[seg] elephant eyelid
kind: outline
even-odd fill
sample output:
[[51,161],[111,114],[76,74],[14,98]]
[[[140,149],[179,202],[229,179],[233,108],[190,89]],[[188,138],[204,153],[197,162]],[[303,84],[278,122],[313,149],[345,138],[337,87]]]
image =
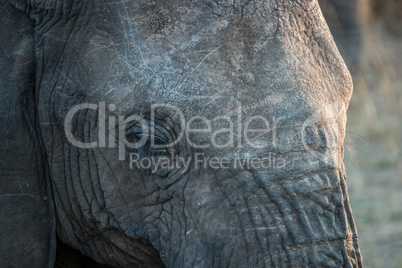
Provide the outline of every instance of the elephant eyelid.
[[171,143],[173,138],[170,132],[167,132],[167,130],[164,126],[156,124],[152,127],[148,125],[146,131],[143,130],[143,124],[137,122],[126,125],[125,136],[128,142],[136,144],[140,142],[145,136],[146,142],[140,145],[133,150],[143,157],[149,157],[172,156],[176,154],[176,150],[172,147],[164,146]]
[[[131,143],[138,143],[142,138],[146,137],[146,143],[140,146],[136,149],[141,155],[146,156],[150,156],[171,155],[174,151],[174,149],[163,145],[169,144],[169,142],[166,138],[159,135],[153,135],[145,134],[136,130],[130,130],[126,132],[126,136],[127,140]],[[154,143],[155,147],[152,146]]]
[[[153,148],[149,139],[147,141],[138,151],[139,154],[144,157],[145,156],[157,157],[170,155],[171,153],[171,152],[170,148]],[[156,141],[155,142],[156,144]]]

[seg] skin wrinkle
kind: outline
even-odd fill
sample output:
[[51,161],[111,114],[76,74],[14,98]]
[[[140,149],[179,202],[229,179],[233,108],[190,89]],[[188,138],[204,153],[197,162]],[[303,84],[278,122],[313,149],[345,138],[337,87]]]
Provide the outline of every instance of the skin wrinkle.
[[[251,264],[250,259],[251,254],[250,253],[249,244],[252,244],[251,241],[247,241],[247,236],[246,227],[243,223],[242,225],[243,220],[241,220],[242,218],[241,214],[239,210],[240,210],[241,206],[234,204],[235,209],[237,213],[236,214],[240,223],[240,224],[242,231],[243,236],[245,241],[246,241],[246,251],[247,259]],[[245,199],[243,195],[240,196],[242,196],[244,201],[245,201]]]
[[94,187],[94,179],[98,178],[98,175],[96,165],[97,167],[96,161],[95,154],[93,150],[90,150],[93,158],[89,158],[90,161],[94,161],[94,164],[90,165],[91,167],[95,166],[96,167],[92,169],[95,171],[95,175],[90,175],[90,181],[89,185],[91,193],[91,197],[92,196],[94,200],[92,201],[90,206],[92,214],[95,216],[94,218],[96,225],[99,229],[101,232],[106,230],[107,223],[103,222],[105,218],[101,216],[105,215],[109,221],[110,223],[110,216],[106,214],[105,210],[104,209],[104,204],[102,205],[102,209],[100,203],[104,203],[99,198],[96,193],[96,187]]
[[[184,226],[182,227],[185,227],[180,230],[182,230],[178,237],[178,244],[182,246],[180,246],[181,249],[183,245],[182,238],[184,236],[183,233],[186,232],[187,228],[186,227],[186,221],[187,219],[185,211],[185,206],[186,208],[184,201],[183,204],[183,211],[181,211],[182,215],[184,215],[184,217],[183,216],[179,217],[179,216],[177,217],[178,219],[179,226],[182,226],[181,221],[182,218],[184,218]],[[171,259],[176,260],[177,260],[180,253],[180,251],[178,251],[176,256],[173,258]],[[185,253],[184,255],[183,253],[183,263],[184,261]],[[170,240],[173,241],[173,239]],[[176,215],[178,215],[177,213]]]
[[[228,201],[234,210],[236,214],[235,214],[240,224],[240,227],[242,231],[241,233],[244,239],[245,240],[246,240],[245,231],[244,233],[245,228],[242,223],[241,218],[239,214],[238,208],[236,206],[234,201],[230,198],[228,193],[227,192],[226,187],[222,187],[223,186],[223,182],[221,182],[217,184],[220,186],[221,186],[220,190],[225,197],[226,201],[227,199]],[[246,246],[247,259],[249,260],[250,255],[249,254],[248,243],[246,243],[245,248]],[[216,181],[218,182],[221,180],[217,178],[216,177]],[[215,176],[217,175],[215,174],[214,174]],[[232,254],[229,255],[232,256]],[[233,248],[232,250],[234,250]]]
[[[266,215],[267,214],[263,212],[264,208],[266,208],[265,211],[270,214],[270,218],[272,218],[275,223],[276,219],[275,216],[274,218],[270,210],[265,206],[261,206],[256,208],[260,210],[260,216],[264,223],[263,227],[264,226],[270,226],[269,222],[267,222],[266,217],[261,216],[264,215]],[[269,242],[268,245],[264,245],[263,248],[268,252],[270,264],[270,266],[275,265],[274,260],[272,254],[272,246]],[[268,237],[274,236],[271,230],[273,228],[267,228],[268,233]],[[264,204],[263,200],[259,197],[261,196],[257,196],[260,202],[258,203]],[[256,182],[259,186],[260,188],[260,184],[257,179]],[[253,172],[253,176],[255,179],[255,175]],[[262,244],[263,242],[264,241],[259,242]],[[278,225],[278,223],[275,224]]]
[[[77,187],[80,191],[80,196],[83,196],[84,200],[83,199],[84,203],[80,205],[84,205],[85,207],[83,212],[86,212],[91,211],[90,200],[94,198],[90,196],[88,197],[89,192],[84,190],[83,182],[84,180],[80,178],[79,180],[79,184],[76,185],[79,187]],[[81,175],[85,175],[82,177],[86,178],[85,177],[91,178],[91,175],[89,163],[88,151],[86,151],[82,154],[80,153],[78,160],[79,163],[84,165],[84,168],[81,170],[85,170],[85,173],[84,173],[80,171],[79,174]],[[93,217],[92,213],[88,213],[90,214],[85,215],[86,218],[95,222],[95,218]],[[88,135],[83,135],[86,142],[90,141],[89,135],[90,131],[91,130],[87,130]],[[86,120],[84,121],[90,122],[90,118],[88,116],[88,111],[86,111],[85,116]],[[81,162],[81,157],[85,158],[84,159],[83,158]],[[84,128],[84,132],[85,130],[87,128]]]
[[[251,231],[253,231],[256,238],[260,246],[260,248],[259,249],[263,256],[265,251],[265,246],[260,239],[260,236],[258,235],[256,225],[257,225],[254,219],[255,219],[252,214],[252,207],[254,206],[251,206],[249,201],[251,197],[245,198],[245,188],[243,188],[243,197],[245,202],[246,202],[250,219],[252,224],[252,228]],[[251,230],[246,230],[249,231]]]
[[[73,176],[71,180],[72,182],[72,194],[74,194],[75,198],[74,200],[77,200],[78,206],[83,209],[78,210],[81,211],[81,215],[76,217],[79,219],[83,217],[85,219],[90,220],[91,216],[85,212],[89,209],[89,202],[82,188],[82,180],[88,168],[84,168],[86,167],[82,166],[88,164],[83,159],[87,153],[86,151],[84,152],[78,152],[77,159],[77,177]],[[80,113],[78,119],[79,121],[81,117],[88,118],[88,109],[84,114]],[[83,129],[82,129],[84,140],[86,140],[88,135],[85,135],[86,129],[85,125]]]
[[[181,215],[179,215],[179,211],[177,210],[173,210],[171,225],[170,232],[171,230],[171,236],[173,235],[174,225],[177,222],[179,226],[182,226],[181,222],[183,217],[185,222],[187,218],[188,217],[182,216],[185,215],[185,207],[183,204],[183,210],[181,211]],[[183,233],[185,233],[187,229],[185,226],[178,237],[179,241],[178,244],[180,244],[180,250],[178,250],[175,257],[169,258],[174,262],[173,265],[176,265],[176,261],[180,260],[179,259],[180,254],[181,255],[183,259],[182,258],[183,263],[184,261],[185,254],[181,254],[181,253],[183,249],[183,243],[182,241]],[[169,237],[170,244],[174,243],[174,241],[173,237]],[[162,248],[163,242],[161,240],[160,245]],[[176,193],[177,196],[181,195],[181,193]],[[168,252],[164,254],[170,254]],[[176,219],[175,221],[175,217],[176,215]]]
[[[73,214],[77,213],[78,208],[75,199],[72,199],[72,196],[67,194],[68,199],[67,200],[69,202],[64,202],[67,201],[62,199],[61,200],[61,201],[64,205],[64,207],[69,207],[69,210],[67,210],[75,216],[75,218],[81,218],[77,216],[79,215],[75,215]],[[64,180],[64,181],[67,192],[71,192],[71,183],[68,179]],[[67,170],[66,171],[66,178],[70,172],[71,175],[73,173],[70,165],[66,163]],[[72,221],[70,222],[73,228],[73,230],[76,229],[82,229],[80,228],[76,228],[76,226],[78,223]],[[71,151],[73,150],[70,150],[70,152],[69,156],[71,156]],[[78,239],[79,239],[79,237],[75,237]]]
[[[95,197],[95,202],[93,203],[97,205],[98,213],[107,213],[103,210],[105,210],[105,206],[104,199],[103,191],[97,191],[100,193],[97,193],[96,189],[100,189],[97,187],[100,187],[99,176],[98,169],[96,168],[98,165],[96,159],[94,150],[91,150],[92,154],[92,158],[91,158],[94,163],[95,169],[94,167],[95,175],[93,176],[91,176],[91,184],[93,196]],[[109,222],[111,218],[110,215],[107,215]],[[101,194],[101,196],[100,197],[97,195]]]

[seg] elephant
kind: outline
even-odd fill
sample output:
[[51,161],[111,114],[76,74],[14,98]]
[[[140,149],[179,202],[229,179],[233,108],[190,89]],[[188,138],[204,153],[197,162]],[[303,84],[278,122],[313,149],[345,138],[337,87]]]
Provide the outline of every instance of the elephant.
[[362,267],[363,263],[347,191],[343,152],[347,108],[353,90],[351,76],[337,49],[316,0],[276,0],[222,1],[200,0],[141,1],[3,0],[1,11],[0,138],[0,267],[308,267]]

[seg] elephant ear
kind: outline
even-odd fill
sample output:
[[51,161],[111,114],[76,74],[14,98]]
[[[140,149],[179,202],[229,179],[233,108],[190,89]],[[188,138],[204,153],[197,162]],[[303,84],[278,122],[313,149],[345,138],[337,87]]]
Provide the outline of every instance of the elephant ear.
[[41,136],[37,124],[35,97],[35,53],[33,35],[34,24],[25,13],[6,1],[2,1],[0,9],[0,37],[0,144],[0,267],[53,267],[56,248],[55,222],[53,204],[45,158]]

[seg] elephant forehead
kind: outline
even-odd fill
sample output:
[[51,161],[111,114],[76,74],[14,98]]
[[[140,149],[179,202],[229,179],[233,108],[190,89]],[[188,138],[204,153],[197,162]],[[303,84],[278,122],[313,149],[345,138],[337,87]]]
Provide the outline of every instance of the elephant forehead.
[[[350,88],[343,62],[328,42],[329,32],[325,25],[320,19],[320,13],[315,4],[310,11],[312,15],[302,24],[278,13],[278,7],[269,1],[249,1],[239,9],[234,8],[237,4],[229,5],[224,1],[212,4],[207,1],[179,2],[170,3],[150,1],[128,1],[124,2],[106,2],[98,7],[94,13],[93,23],[86,28],[87,38],[79,40],[79,62],[72,67],[68,74],[72,88],[77,88],[87,97],[87,101],[94,103],[104,102],[117,106],[116,114],[125,114],[137,105],[166,104],[174,105],[189,116],[207,116],[226,115],[238,110],[248,114],[258,114],[266,117],[289,115],[309,116],[316,109],[343,96],[341,88]],[[315,35],[308,34],[305,25],[316,19],[313,25]],[[158,31],[152,29],[154,23],[163,23]],[[221,9],[226,12],[220,16],[214,9]],[[321,42],[321,47],[314,51],[317,42]],[[252,13],[261,5],[259,13]],[[319,54],[326,50],[325,57]],[[86,82],[77,85],[77,80]],[[61,98],[69,97],[63,93]],[[337,93],[334,88],[341,89]]]
[[[268,84],[264,76],[269,66],[258,72],[258,64],[254,59],[258,58],[258,53],[265,45],[267,37],[273,34],[276,23],[276,15],[267,14],[268,18],[273,18],[273,23],[267,23],[261,15],[251,19],[240,20],[236,17],[216,17],[211,15],[206,3],[192,3],[192,9],[188,8],[189,4],[183,4],[176,12],[181,14],[166,14],[163,4],[141,4],[128,2],[116,4],[114,9],[107,5],[114,15],[107,16],[103,11],[98,14],[99,18],[94,20],[96,30],[91,30],[80,51],[82,58],[79,75],[83,76],[92,81],[89,88],[84,89],[87,95],[95,95],[106,99],[110,95],[116,98],[154,102],[193,100],[209,102],[223,95],[238,95],[241,89],[245,90],[253,88],[259,84]],[[150,23],[169,23],[169,30],[156,32],[150,31]],[[155,13],[159,16],[170,16],[166,19],[154,18]],[[261,24],[272,29],[260,29]],[[252,31],[255,27],[254,38]]]

